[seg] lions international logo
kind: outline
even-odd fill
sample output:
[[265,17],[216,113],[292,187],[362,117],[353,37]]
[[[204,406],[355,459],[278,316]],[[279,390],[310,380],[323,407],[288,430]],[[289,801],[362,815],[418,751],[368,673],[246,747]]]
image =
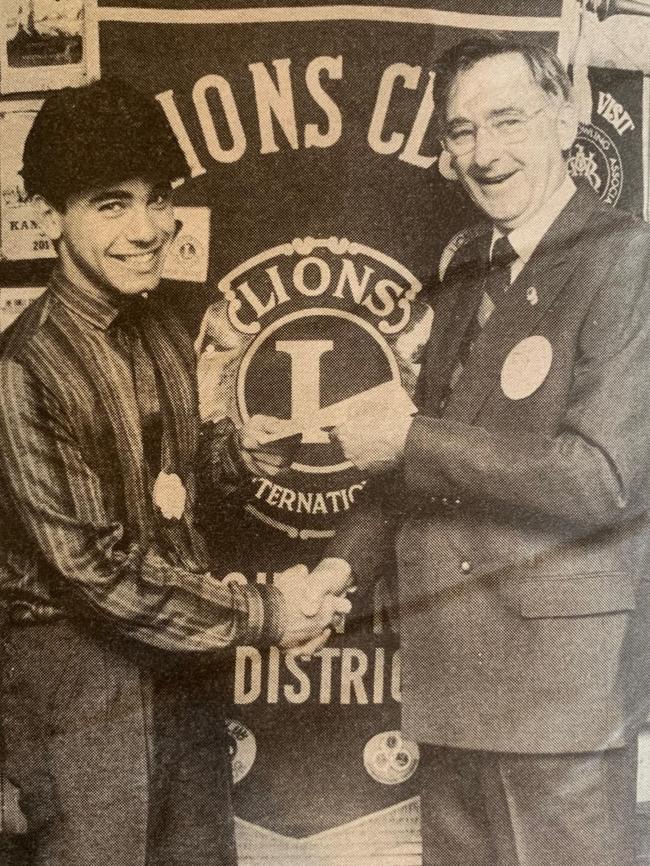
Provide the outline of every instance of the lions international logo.
[[190,234],[182,233],[175,240],[172,248],[169,253],[170,263],[179,268],[191,269],[205,256],[206,250],[204,246],[198,238]]
[[599,127],[592,124],[580,124],[579,132],[572,149],[568,162],[569,172],[574,179],[586,179],[602,200],[615,206],[621,194],[623,185],[623,176],[622,161],[619,152],[610,136]]
[[280,479],[256,478],[246,511],[293,538],[316,539],[330,536],[337,519],[349,509],[367,481],[330,439],[327,430],[341,421],[356,400],[401,382],[412,393],[419,370],[420,353],[427,340],[433,315],[431,308],[418,298],[422,285],[406,267],[384,253],[348,239],[323,239],[305,238],[277,246],[246,261],[221,279],[218,288],[223,298],[207,310],[197,345],[199,356],[198,374],[202,418],[216,420],[230,416],[238,425],[257,413],[290,420],[301,436],[300,447],[289,472]]
[[202,251],[200,243],[194,238],[189,237],[184,239],[183,239],[178,248],[178,254],[181,259],[185,261],[193,261]]

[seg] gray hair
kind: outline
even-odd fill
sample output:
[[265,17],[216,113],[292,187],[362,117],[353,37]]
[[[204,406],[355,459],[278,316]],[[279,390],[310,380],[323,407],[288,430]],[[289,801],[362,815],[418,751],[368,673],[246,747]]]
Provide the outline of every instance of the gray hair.
[[439,134],[444,128],[447,103],[452,85],[459,74],[470,69],[481,60],[506,54],[517,54],[523,58],[529,67],[533,79],[546,94],[569,102],[572,98],[572,84],[557,55],[552,51],[538,44],[522,41],[506,35],[494,34],[466,40],[445,51],[434,64],[435,77],[433,94],[435,106],[435,116]]

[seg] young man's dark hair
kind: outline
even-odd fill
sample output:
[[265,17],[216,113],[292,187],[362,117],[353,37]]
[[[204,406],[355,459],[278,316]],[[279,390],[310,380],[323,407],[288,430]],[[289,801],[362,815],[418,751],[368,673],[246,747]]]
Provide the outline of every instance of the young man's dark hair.
[[121,79],[107,77],[82,88],[66,88],[49,96],[40,110],[28,135],[24,150],[22,175],[28,196],[39,194],[59,210],[63,209],[68,198],[94,187],[107,186],[115,182],[137,177],[151,177],[159,181],[171,181],[190,175],[189,166],[159,103]]

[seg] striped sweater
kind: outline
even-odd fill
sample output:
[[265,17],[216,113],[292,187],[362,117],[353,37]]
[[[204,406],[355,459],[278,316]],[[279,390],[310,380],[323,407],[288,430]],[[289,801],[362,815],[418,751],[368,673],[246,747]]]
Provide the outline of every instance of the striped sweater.
[[98,291],[80,290],[56,272],[48,289],[2,337],[0,353],[0,601],[14,623],[44,622],[73,614],[94,617],[132,639],[160,649],[184,652],[210,652],[237,644],[263,644],[276,642],[282,632],[280,595],[275,589],[220,581],[207,570],[203,542],[194,524],[195,489],[194,466],[199,434],[192,342],[180,323],[153,293],[138,320],[143,343],[155,370],[162,421],[161,463],[166,470],[179,476],[187,490],[187,502],[182,520],[166,520],[153,503],[132,370],[113,333],[121,301]]

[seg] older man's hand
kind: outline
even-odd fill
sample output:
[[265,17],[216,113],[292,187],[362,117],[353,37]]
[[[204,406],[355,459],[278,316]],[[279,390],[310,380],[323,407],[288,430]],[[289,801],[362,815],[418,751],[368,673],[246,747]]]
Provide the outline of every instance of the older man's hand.
[[327,594],[341,596],[354,589],[351,585],[352,579],[350,565],[343,559],[336,557],[326,557],[312,570],[306,582],[305,594],[302,600],[302,611],[309,616],[315,615]]
[[314,598],[309,591],[309,572],[305,565],[298,565],[284,571],[274,579],[274,585],[284,595],[287,612],[287,623],[279,645],[286,652],[293,655],[311,655],[323,646],[327,641],[338,617],[349,612],[352,606],[347,598],[325,592],[314,602]]
[[380,401],[372,400],[356,402],[349,412],[346,419],[333,428],[331,434],[332,438],[340,443],[346,458],[362,470],[377,473],[391,468],[403,455],[407,437],[416,408],[407,393],[401,388],[396,387]]

